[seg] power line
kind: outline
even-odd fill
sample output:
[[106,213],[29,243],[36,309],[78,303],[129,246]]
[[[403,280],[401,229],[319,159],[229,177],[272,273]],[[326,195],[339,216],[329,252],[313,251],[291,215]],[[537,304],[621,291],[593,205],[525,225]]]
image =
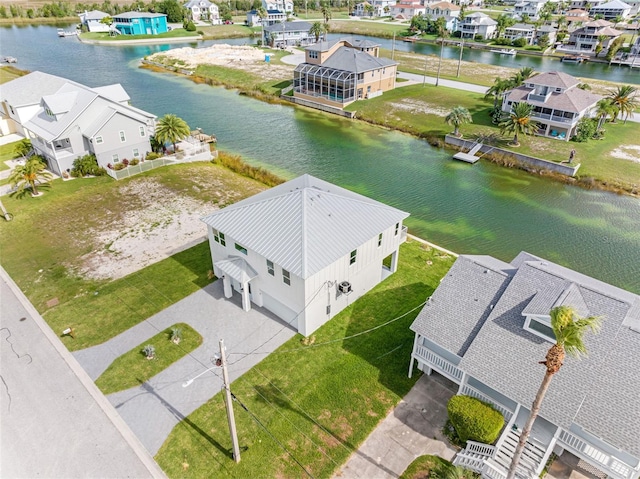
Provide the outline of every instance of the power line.
[[257,416],[248,409],[232,391],[231,395],[234,400],[238,402],[241,407],[247,412],[258,425],[262,427],[265,432],[292,458],[311,479],[315,479],[314,477],[296,457],[283,445],[281,441],[277,439],[257,417]]

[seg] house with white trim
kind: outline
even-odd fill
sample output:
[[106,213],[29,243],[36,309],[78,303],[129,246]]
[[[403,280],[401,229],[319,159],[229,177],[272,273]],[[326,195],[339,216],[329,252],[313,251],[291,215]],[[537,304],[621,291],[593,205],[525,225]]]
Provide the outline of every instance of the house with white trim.
[[510,90],[504,93],[502,108],[502,112],[509,113],[516,103],[524,102],[533,106],[532,119],[539,123],[540,127],[536,134],[568,141],[575,134],[578,123],[584,116],[592,116],[592,112],[599,100],[604,97],[577,87],[580,83],[578,79],[562,72],[547,72],[535,75],[526,80],[523,85]]
[[567,45],[563,46],[563,50],[590,54],[595,52],[599,43],[602,42],[602,49],[606,51],[612,42],[624,33],[613,28],[613,23],[603,19],[586,23],[583,27],[575,30],[571,33]]
[[95,10],[89,12],[85,10],[84,13],[79,14],[80,19],[80,23],[90,32],[107,32],[110,30],[110,26],[106,24],[101,22],[103,18],[109,17],[109,14],[101,11]]
[[154,133],[156,116],[129,105],[130,97],[120,84],[91,88],[69,80],[40,72],[34,72],[2,85],[3,109],[12,113],[8,121],[19,124],[24,135],[30,139],[35,152],[45,158],[51,171],[59,175],[71,169],[75,158],[89,154],[95,154],[99,165],[106,168],[109,163],[115,164],[125,159],[140,159],[151,151],[149,137]]
[[632,9],[632,6],[620,0],[611,0],[611,1],[591,7],[588,13],[593,17],[600,14],[604,20],[614,21],[618,16],[624,20],[628,18]]
[[190,0],[183,5],[189,12],[190,17],[194,21],[206,21],[215,25],[221,23],[218,5],[208,0]]
[[309,33],[312,26],[311,22],[299,21],[286,22],[287,21],[264,27],[264,35],[263,44],[273,46],[271,47],[285,48],[289,46],[305,46],[315,41],[315,37]]
[[304,336],[308,336],[391,274],[397,270],[400,244],[406,240],[406,228],[402,223],[410,214],[309,175],[303,175],[201,218],[206,223],[215,275],[223,281],[225,297],[229,298],[236,294],[241,296],[243,309],[247,311],[254,305],[269,310]]
[[395,5],[390,5],[390,15],[395,19],[405,20],[409,20],[416,15],[424,15],[426,10],[425,6],[422,2],[414,0],[401,0],[394,4]]
[[637,479],[640,475],[640,399],[640,296],[610,285],[523,251],[509,263],[487,256],[464,255],[459,257],[409,328],[416,333],[409,368],[410,377],[415,366],[427,374],[437,372],[459,385],[458,393],[471,396],[492,404],[504,415],[505,425],[496,443],[492,445],[469,441],[466,448],[454,458],[454,463],[480,472],[484,478],[504,479],[521,432],[545,371],[540,363],[555,340],[550,324],[550,310],[557,306],[572,306],[580,316],[597,316],[603,318],[600,333],[586,335],[584,341],[589,355],[578,359],[568,356],[562,367],[552,380],[526,445],[516,476],[523,479],[538,478],[551,454],[572,454],[607,477],[614,479]]
[[446,1],[441,1],[439,2],[426,4],[425,17],[435,20],[440,18],[444,18],[446,23],[445,28],[450,31],[454,31],[457,29],[461,7]]
[[354,9],[351,15],[363,17],[365,16],[370,17],[380,17],[390,15],[392,6],[397,2],[394,0],[371,0],[369,1],[361,2],[356,4]]
[[503,38],[514,40],[521,38],[525,39],[529,45],[537,44],[541,37],[546,35],[548,38],[548,44],[552,44],[555,42],[557,35],[557,29],[551,25],[542,25],[539,27],[529,24],[518,23],[506,28],[503,35]]
[[494,38],[497,27],[497,22],[487,15],[481,12],[475,12],[465,16],[458,24],[457,31],[461,31],[461,38],[469,38],[473,39],[477,34],[484,39]]

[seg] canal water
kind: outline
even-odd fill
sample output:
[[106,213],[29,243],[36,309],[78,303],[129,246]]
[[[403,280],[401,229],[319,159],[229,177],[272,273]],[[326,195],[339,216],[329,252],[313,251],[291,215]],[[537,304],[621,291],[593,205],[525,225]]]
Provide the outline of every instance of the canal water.
[[[218,135],[220,149],[243,155],[252,164],[266,167],[287,178],[308,173],[367,195],[411,213],[407,223],[413,233],[460,253],[489,254],[509,261],[522,249],[624,288],[640,293],[640,200],[628,197],[577,188],[483,162],[472,166],[452,161],[450,152],[435,148],[413,137],[330,115],[284,105],[272,105],[239,95],[232,91],[200,84],[170,74],[156,73],[138,68],[140,58],[155,52],[186,45],[140,46],[98,46],[81,44],[76,38],[57,38],[54,25],[0,28],[0,55],[17,56],[21,68],[44,71],[94,86],[120,82],[132,98],[134,105],[160,116],[170,112],[184,118],[190,125]],[[232,43],[244,43],[248,40],[237,40]]]

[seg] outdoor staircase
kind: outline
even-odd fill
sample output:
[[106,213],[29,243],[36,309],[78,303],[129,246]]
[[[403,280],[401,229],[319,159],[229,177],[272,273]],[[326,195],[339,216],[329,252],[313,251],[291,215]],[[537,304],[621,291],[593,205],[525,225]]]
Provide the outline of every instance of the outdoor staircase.
[[475,155],[482,147],[483,145],[484,144],[476,142],[478,143],[475,143],[468,153],[470,155],[475,156]]
[[[530,441],[527,441],[516,472],[516,477],[524,479],[537,478],[536,471],[544,459],[545,455],[545,450]],[[488,463],[501,469],[508,471],[520,437],[521,429],[511,429],[503,439],[492,458],[487,460]]]

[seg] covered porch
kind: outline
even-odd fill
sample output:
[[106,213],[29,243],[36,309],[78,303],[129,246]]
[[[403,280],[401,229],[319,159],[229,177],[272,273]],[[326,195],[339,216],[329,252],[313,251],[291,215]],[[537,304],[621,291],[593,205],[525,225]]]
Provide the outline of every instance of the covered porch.
[[235,256],[230,256],[225,259],[214,263],[214,274],[218,277],[223,280],[223,289],[225,298],[232,298],[234,289],[240,293],[242,298],[242,307],[245,312],[251,310],[251,305],[252,295],[250,281],[258,277],[258,273],[242,258]]

